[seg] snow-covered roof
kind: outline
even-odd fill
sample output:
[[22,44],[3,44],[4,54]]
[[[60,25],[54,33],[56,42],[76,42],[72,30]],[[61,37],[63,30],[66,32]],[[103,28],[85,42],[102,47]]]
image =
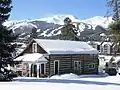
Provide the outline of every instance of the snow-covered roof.
[[120,56],[116,56],[116,57],[108,55],[99,55],[99,59],[104,58],[105,60],[105,62],[109,62],[113,57],[114,59],[113,63],[118,63],[120,60]]
[[48,61],[44,58],[43,54],[37,53],[33,53],[29,54],[26,54],[22,56],[20,56],[13,60],[18,61],[25,61],[38,62],[46,62]]
[[100,36],[106,36],[105,33],[101,33]]
[[112,62],[117,63],[120,61],[120,56],[117,56],[113,58],[116,60]]
[[103,41],[102,46],[107,45],[112,45],[114,43],[112,42],[104,42]]
[[86,43],[91,44],[93,44],[100,45],[101,43],[102,42],[92,41],[93,42],[89,41]]
[[102,43],[100,42],[95,42],[95,44],[100,45]]
[[49,54],[98,54],[99,52],[91,46],[85,42],[77,41],[62,40],[53,40],[39,39],[33,39]]
[[113,56],[105,55],[99,55],[99,58],[104,58],[105,60],[105,62],[109,62]]

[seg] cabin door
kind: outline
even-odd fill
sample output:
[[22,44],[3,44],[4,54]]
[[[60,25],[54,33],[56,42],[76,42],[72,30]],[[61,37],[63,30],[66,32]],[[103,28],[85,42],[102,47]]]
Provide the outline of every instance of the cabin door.
[[54,62],[54,74],[56,74],[54,75],[59,74],[59,62],[60,61],[56,60]]
[[78,74],[80,74],[81,70],[81,61],[74,61],[74,72]]

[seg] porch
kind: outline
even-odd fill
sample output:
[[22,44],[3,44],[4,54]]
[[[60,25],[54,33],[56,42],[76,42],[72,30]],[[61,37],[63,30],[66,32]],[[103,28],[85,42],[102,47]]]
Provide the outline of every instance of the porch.
[[32,53],[30,54],[26,54],[15,59],[17,61],[22,61],[22,63],[14,66],[14,71],[20,73],[21,76],[26,77],[41,77],[46,76],[46,63],[48,62],[46,58],[44,57],[46,56],[38,53]]

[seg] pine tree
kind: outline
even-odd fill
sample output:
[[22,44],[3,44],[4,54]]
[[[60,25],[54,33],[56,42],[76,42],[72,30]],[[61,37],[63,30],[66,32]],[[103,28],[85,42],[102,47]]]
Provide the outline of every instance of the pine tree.
[[120,43],[120,0],[108,0],[108,8],[109,6],[111,10],[112,8],[113,18],[112,16],[113,22],[111,23],[110,24],[108,27],[109,30],[114,42],[117,44],[118,43]]
[[115,22],[119,22],[120,12],[119,13],[120,9],[120,0],[107,0],[107,4],[108,6],[112,11],[113,17],[112,18]]
[[9,74],[9,71],[4,67],[7,67],[9,65],[13,65],[14,61],[13,60],[13,53],[15,49],[15,45],[10,43],[12,42],[16,39],[16,35],[15,37],[12,31],[13,30],[8,30],[6,26],[3,26],[3,24],[7,19],[8,21],[8,17],[9,18],[12,7],[11,5],[12,1],[10,0],[0,0],[0,73],[7,74]]
[[114,22],[110,23],[108,27],[113,40],[116,44],[119,43],[120,43],[120,22]]
[[72,20],[71,19],[67,17],[67,18],[64,19],[64,24],[61,30],[61,32],[60,39],[65,40],[78,40],[77,33],[78,33],[76,28],[75,25],[72,24]]
[[37,38],[37,29],[34,27],[33,26],[31,36],[29,37],[33,38]]
[[33,27],[31,33],[30,32],[30,36],[27,40],[27,44],[28,43],[34,38],[37,38],[37,28]]
[[108,28],[110,32],[111,35],[110,35],[112,39],[115,44],[115,45],[113,49],[114,49],[113,52],[115,57],[118,51],[119,53],[120,45],[120,0],[108,0],[108,5],[112,11],[112,16],[113,22],[109,24]]

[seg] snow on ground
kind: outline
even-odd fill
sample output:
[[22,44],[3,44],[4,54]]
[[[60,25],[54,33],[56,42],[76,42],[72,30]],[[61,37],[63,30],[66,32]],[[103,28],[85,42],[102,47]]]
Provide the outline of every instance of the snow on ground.
[[21,77],[15,78],[13,82],[1,82],[0,85],[0,89],[5,90],[120,90],[120,75],[115,76],[99,75],[81,75],[79,76],[71,73],[71,74],[58,75],[50,77],[51,78],[39,78]]

